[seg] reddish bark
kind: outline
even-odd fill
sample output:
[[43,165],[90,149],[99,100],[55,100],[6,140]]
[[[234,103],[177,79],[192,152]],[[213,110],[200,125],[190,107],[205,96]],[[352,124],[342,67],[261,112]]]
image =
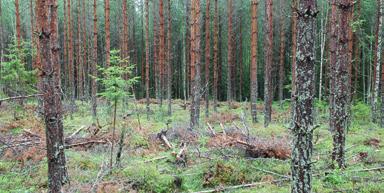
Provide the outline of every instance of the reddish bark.
[[16,22],[16,31],[17,45],[20,50],[21,47],[21,22],[20,17],[19,4],[19,0],[15,0],[15,6]]
[[209,79],[210,71],[209,73],[210,61],[210,0],[206,0],[206,5],[205,24],[205,86],[204,84],[205,90],[204,96],[205,100],[205,106],[206,110],[205,112],[205,116],[208,117],[209,113],[209,90],[210,86]]
[[172,112],[171,106],[172,102],[172,76],[173,78],[172,69],[172,44],[171,29],[172,31],[171,24],[171,2],[172,1],[168,0],[168,24],[167,41],[168,39],[167,60],[168,63],[167,68],[167,89],[168,107],[168,116],[171,116]]
[[145,81],[146,97],[146,101],[147,117],[149,116],[150,110],[150,106],[149,108],[150,103],[149,99],[150,95],[149,84],[150,84],[149,79],[150,81],[149,72],[149,59],[150,55],[149,50],[149,0],[145,0],[145,49],[146,53],[145,76]]
[[192,82],[191,86],[191,90],[192,102],[190,112],[191,110],[191,117],[190,128],[194,128],[199,125],[200,109],[201,88],[200,85],[200,57],[201,59],[200,52],[200,0],[192,0],[191,17],[192,20],[191,25],[191,82]]
[[251,112],[253,124],[257,122],[257,102],[258,92],[257,71],[257,55],[258,35],[257,12],[258,0],[252,0],[251,5],[251,57],[251,64],[250,68],[251,84]]
[[284,90],[284,83],[285,75],[284,71],[285,55],[285,32],[284,17],[285,19],[283,5],[284,4],[284,0],[280,0],[280,55],[279,68],[278,87],[278,94],[279,98],[280,106],[282,106],[282,102],[284,98],[283,92]]
[[106,37],[105,41],[106,41],[105,45],[106,57],[106,66],[109,67],[110,65],[110,0],[104,0],[105,4],[105,33]]
[[159,0],[159,14],[160,24],[160,28],[159,39],[160,37],[159,44],[159,63],[160,79],[160,83],[159,87],[160,91],[160,104],[158,105],[162,106],[163,97],[164,87],[164,80],[165,76],[164,75],[165,57],[165,38],[164,19],[164,4],[163,0]]
[[41,63],[42,65],[40,75],[41,84],[40,91],[43,95],[43,112],[46,130],[46,139],[48,171],[48,192],[61,192],[62,185],[68,182],[64,149],[64,138],[62,116],[62,107],[60,90],[61,90],[58,80],[59,74],[58,70],[59,66],[59,48],[57,39],[58,35],[57,14],[57,1],[55,0],[48,1],[42,0],[37,0],[38,13],[39,31],[40,37],[39,39],[41,47]]

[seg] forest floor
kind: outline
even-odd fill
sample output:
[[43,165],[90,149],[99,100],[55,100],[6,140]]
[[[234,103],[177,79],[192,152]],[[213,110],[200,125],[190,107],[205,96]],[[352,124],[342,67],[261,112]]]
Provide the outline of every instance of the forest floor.
[[[259,113],[259,123],[252,124],[247,103],[234,103],[230,106],[226,103],[220,103],[217,113],[212,113],[212,108],[208,118],[204,118],[205,107],[201,104],[201,129],[189,130],[189,106],[185,110],[183,100],[174,100],[172,117],[167,116],[167,102],[161,109],[154,99],[150,107],[152,112],[147,119],[145,101],[136,102],[130,100],[127,105],[119,105],[115,141],[115,153],[118,149],[121,131],[126,131],[120,165],[115,164],[116,152],[113,157],[115,166],[112,171],[108,170],[112,132],[110,123],[112,111],[105,102],[100,104],[97,124],[93,124],[89,103],[78,101],[76,111],[71,114],[66,113],[64,119],[66,146],[67,167],[71,183],[65,187],[65,192],[186,192],[290,192],[290,134],[289,130],[290,112],[288,101],[280,107],[277,103],[273,105],[273,123],[267,128],[263,127],[262,104],[258,105]],[[384,192],[384,144],[384,129],[370,122],[370,108],[361,102],[352,107],[353,114],[351,126],[348,131],[346,145],[346,156],[347,168],[343,170],[331,168],[332,135],[328,130],[328,107],[319,101],[316,105],[317,112],[316,121],[319,126],[314,132],[313,171],[313,192]],[[45,157],[45,136],[43,123],[37,118],[35,102],[29,102],[22,108],[18,108],[8,103],[3,103],[0,107],[0,192],[45,192],[47,187],[47,165]],[[168,139],[170,147],[163,140]],[[16,121],[14,115],[16,109]],[[68,107],[64,106],[65,112]]]

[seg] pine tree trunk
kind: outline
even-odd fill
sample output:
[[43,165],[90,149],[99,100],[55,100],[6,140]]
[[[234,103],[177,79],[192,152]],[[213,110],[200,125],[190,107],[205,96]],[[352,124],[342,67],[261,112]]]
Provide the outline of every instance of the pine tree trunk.
[[157,15],[157,9],[156,2],[153,2],[153,37],[154,35],[153,42],[153,51],[154,49],[153,58],[154,59],[153,63],[155,75],[154,74],[155,80],[155,91],[156,97],[159,101],[160,100],[159,87],[159,83],[160,79],[159,75],[160,73],[159,69],[158,54],[158,36],[159,30],[158,32]]
[[384,2],[383,0],[377,0],[378,5],[377,18],[376,28],[375,37],[376,35],[375,44],[375,50],[374,55],[375,53],[374,60],[374,74],[373,79],[374,77],[374,86],[372,98],[372,116],[373,122],[377,122],[378,118],[379,118],[378,111],[379,104],[378,99],[379,94],[380,76],[381,54],[382,56],[382,37],[383,31],[382,27],[383,19],[384,13],[383,15],[384,9],[383,11],[384,4],[383,6]]
[[194,128],[199,125],[200,109],[201,88],[200,85],[200,57],[201,59],[200,52],[200,0],[192,0],[191,17],[192,21],[191,24],[191,84],[191,93],[192,99],[191,110],[191,117],[190,128]]
[[89,95],[89,89],[88,78],[87,78],[89,73],[85,70],[89,69],[88,62],[88,58],[87,60],[88,55],[87,42],[87,36],[86,17],[86,8],[85,1],[87,0],[82,0],[82,27],[83,25],[82,32],[82,60],[83,62],[82,67],[81,76],[83,91],[82,90],[83,97],[88,97]]
[[164,19],[164,0],[159,0],[159,10],[160,28],[160,33],[159,38],[160,36],[159,45],[159,59],[160,83],[159,87],[160,91],[160,104],[159,102],[160,107],[162,106],[164,89],[164,75],[165,57],[165,38]]
[[82,55],[81,42],[82,41],[81,34],[81,16],[80,9],[81,5],[80,0],[78,0],[77,9],[77,39],[76,43],[77,45],[76,64],[76,68],[77,86],[77,95],[78,99],[82,99],[83,95],[84,87],[83,89],[82,72],[81,74],[83,67]]
[[291,20],[292,26],[291,24],[292,32],[292,70],[291,68],[292,76],[292,82],[291,95],[292,99],[294,98],[295,88],[296,84],[295,83],[296,74],[295,76],[296,68],[296,59],[297,41],[297,11],[296,13],[297,5],[297,1],[299,0],[292,0],[292,15]]
[[72,26],[71,7],[71,0],[69,0],[67,1],[68,5],[67,9],[68,13],[68,19],[67,17],[68,23],[68,29],[69,37],[68,48],[69,66],[68,64],[69,70],[69,81],[71,93],[71,103],[74,104],[75,94],[76,93],[75,90],[76,89],[75,85],[74,76],[75,78],[74,71],[73,50],[73,31]]
[[40,70],[41,82],[40,92],[43,93],[44,109],[44,118],[46,130],[46,139],[48,171],[48,192],[61,192],[62,187],[68,180],[64,150],[64,140],[62,116],[62,108],[59,79],[59,49],[58,42],[57,7],[57,0],[52,0],[50,4],[43,0],[37,0],[38,13],[39,31],[40,37],[39,39],[41,47],[41,63],[42,65]]
[[191,26],[190,22],[191,18],[190,19],[191,13],[191,9],[190,0],[186,0],[186,31],[185,42],[186,42],[185,46],[186,52],[185,51],[186,63],[186,77],[187,75],[186,84],[186,94],[185,98],[188,99],[189,99],[190,95],[191,85],[191,35],[190,26]]
[[330,115],[330,123],[333,133],[333,148],[332,159],[337,162],[339,168],[345,168],[345,133],[349,124],[349,100],[350,96],[349,81],[349,67],[348,36],[348,29],[350,24],[349,17],[350,13],[353,8],[353,4],[352,0],[335,0],[333,3],[337,5],[336,15],[337,13],[336,21],[336,25],[332,25],[331,28],[337,28],[331,30],[337,32],[336,39],[338,43],[336,47],[336,55],[335,59],[331,65],[332,88],[331,93],[333,95],[332,99]]
[[297,65],[295,69],[295,83],[296,87],[293,99],[293,127],[292,132],[294,137],[292,143],[293,145],[291,166],[292,180],[291,193],[311,193],[312,181],[311,159],[313,148],[312,137],[313,139],[313,118],[314,90],[315,54],[316,20],[317,10],[316,0],[299,0],[299,4],[297,12],[297,17],[298,21],[297,26],[297,53],[296,57]]
[[204,84],[205,90],[204,94],[205,102],[205,116],[208,117],[209,115],[209,91],[210,86],[209,77],[210,73],[209,69],[210,65],[210,0],[206,0],[206,6],[205,25],[205,86]]
[[266,7],[265,11],[266,17],[265,26],[266,24],[265,33],[266,35],[264,47],[265,49],[265,73],[264,94],[265,92],[264,99],[265,106],[264,109],[264,126],[267,128],[271,121],[272,101],[273,97],[272,82],[272,63],[273,41],[273,18],[272,14],[273,6],[273,1],[271,0],[266,0]]
[[17,45],[20,50],[21,48],[21,22],[20,17],[19,4],[19,0],[15,0],[15,6],[16,22],[16,31]]
[[242,102],[243,98],[243,63],[243,39],[242,22],[242,18],[240,14],[239,19],[239,54],[238,59],[239,79],[239,101]]
[[93,120],[96,121],[97,117],[97,95],[96,97],[97,91],[97,83],[95,78],[97,77],[97,71],[98,55],[97,50],[98,52],[98,36],[97,17],[97,0],[94,0],[93,5],[93,59],[91,67],[91,71],[93,78],[92,76],[91,83],[91,94],[92,112]]
[[173,78],[172,70],[172,48],[171,25],[171,2],[172,1],[168,0],[168,30],[167,34],[168,44],[167,63],[168,61],[167,70],[167,90],[168,108],[168,116],[171,116],[172,114],[172,76]]
[[282,107],[282,103],[284,98],[283,94],[284,84],[284,73],[285,53],[285,36],[284,17],[285,19],[283,5],[284,4],[284,0],[280,0],[280,52],[279,71],[278,86],[279,90],[278,90],[280,106]]
[[109,67],[110,65],[110,0],[104,0],[105,6],[105,38],[106,44],[105,42],[106,59],[106,67]]
[[214,57],[213,66],[214,64],[213,71],[213,94],[213,107],[215,112],[217,112],[217,108],[218,92],[218,40],[219,31],[218,26],[218,18],[219,14],[218,5],[218,0],[214,0],[215,2],[215,7],[214,26]]
[[232,33],[233,17],[233,5],[232,0],[228,0],[227,4],[228,6],[227,11],[228,11],[227,15],[228,19],[228,51],[227,55],[228,59],[227,68],[227,101],[231,104],[233,95],[232,90],[233,90],[232,86],[233,70],[234,63],[233,65],[233,37]]
[[257,117],[257,105],[258,91],[257,70],[257,58],[258,38],[258,30],[257,11],[258,1],[256,0],[252,0],[251,5],[251,67],[250,71],[251,81],[250,79],[251,85],[251,112],[253,124],[258,122]]
[[67,13],[66,9],[67,5],[66,0],[63,0],[63,16],[64,20],[63,27],[63,68],[64,70],[63,75],[64,83],[63,85],[64,89],[70,88],[68,86],[69,73],[68,72],[68,47],[68,39],[67,20]]
[[150,84],[149,79],[150,79],[149,75],[149,59],[150,55],[149,50],[149,0],[145,0],[145,38],[146,64],[145,68],[146,68],[145,74],[145,78],[146,96],[146,101],[147,117],[149,120],[150,107],[150,103],[149,99],[150,95],[149,84]]

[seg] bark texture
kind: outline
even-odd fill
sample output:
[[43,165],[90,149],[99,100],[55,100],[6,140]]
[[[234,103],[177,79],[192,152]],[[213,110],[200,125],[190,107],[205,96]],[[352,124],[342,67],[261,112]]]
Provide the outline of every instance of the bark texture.
[[219,42],[218,38],[219,34],[218,23],[219,10],[218,9],[218,0],[215,0],[214,6],[215,6],[214,26],[214,50],[213,48],[214,53],[213,70],[213,107],[215,112],[217,112],[217,108],[218,90],[218,42]]
[[331,91],[332,99],[330,105],[330,126],[333,133],[333,146],[332,159],[337,162],[339,168],[345,168],[345,133],[349,124],[349,100],[350,96],[349,81],[349,68],[348,37],[348,29],[350,25],[349,15],[352,10],[353,6],[352,0],[335,0],[334,3],[336,6],[336,25],[332,25],[331,28],[337,28],[331,31],[336,31],[336,56],[331,64],[331,76],[332,86]]
[[296,87],[293,99],[293,124],[292,133],[293,133],[291,170],[292,176],[292,180],[291,193],[311,193],[311,187],[312,174],[311,167],[311,159],[313,147],[312,141],[313,135],[313,115],[314,95],[315,49],[315,37],[316,17],[317,13],[316,0],[299,0],[297,15],[298,22],[297,25],[297,52],[296,56],[297,65],[295,69],[295,83]]
[[39,40],[41,47],[41,64],[42,66],[40,74],[39,72],[41,84],[40,90],[43,99],[44,119],[46,130],[46,136],[48,167],[48,191],[53,193],[62,191],[62,185],[68,182],[67,170],[65,165],[66,163],[64,151],[64,139],[62,117],[62,106],[60,94],[59,74],[58,70],[59,66],[59,48],[57,39],[58,35],[57,14],[57,0],[52,0],[48,1],[44,0],[37,0],[38,11],[39,31]]
[[258,35],[257,12],[258,0],[252,0],[251,5],[251,17],[252,15],[251,22],[251,67],[250,71],[251,77],[251,107],[251,111],[252,119],[253,123],[254,123],[258,122],[257,117],[257,104],[258,92],[257,71],[257,55]]
[[205,86],[205,90],[204,94],[205,102],[205,116],[208,117],[209,113],[209,92],[210,84],[209,77],[210,73],[209,69],[210,65],[210,22],[210,0],[206,0],[206,4],[205,23]]
[[379,118],[378,111],[379,104],[378,99],[379,94],[380,76],[381,57],[382,55],[382,46],[383,42],[382,39],[383,31],[382,26],[384,14],[383,15],[384,9],[384,1],[382,0],[377,0],[378,6],[377,17],[376,28],[375,37],[375,41],[374,72],[374,86],[372,96],[372,116],[373,122],[377,122],[378,118]]
[[201,85],[200,78],[200,57],[201,59],[200,52],[200,21],[201,17],[200,8],[200,0],[192,0],[191,13],[191,56],[191,92],[192,102],[190,112],[191,110],[191,115],[190,128],[194,128],[199,125],[200,110],[201,88],[200,83]]
[[96,69],[98,61],[97,59],[98,57],[98,52],[97,54],[98,48],[98,44],[97,46],[98,40],[98,36],[97,17],[97,0],[94,0],[93,5],[93,59],[91,67],[91,73],[93,77],[91,81],[91,92],[92,114],[95,121],[97,117],[97,95],[96,97],[97,91],[97,83],[95,78],[97,77],[97,69]]
[[228,59],[227,68],[227,100],[230,104],[232,102],[233,96],[233,91],[232,93],[233,88],[231,87],[233,87],[232,83],[234,62],[233,59],[233,37],[232,33],[233,17],[233,4],[232,0],[228,0],[227,4],[228,8],[227,7],[228,14],[227,12],[228,20],[228,51],[227,55]]
[[160,94],[160,104],[158,105],[162,106],[164,89],[164,78],[165,56],[165,38],[164,19],[164,0],[159,0],[159,12],[160,28],[159,39],[160,37],[159,44],[159,60],[160,82],[159,86]]
[[150,103],[149,99],[150,95],[149,84],[150,84],[149,79],[150,81],[149,72],[149,59],[150,55],[149,50],[149,0],[145,0],[145,42],[146,60],[146,64],[145,69],[146,67],[145,74],[145,79],[146,97],[146,101],[147,117],[149,116],[150,110],[150,106],[149,108]]
[[266,27],[265,28],[265,32],[266,36],[264,45],[265,51],[265,68],[264,97],[264,126],[267,128],[271,121],[272,103],[273,96],[272,83],[272,64],[273,42],[273,14],[272,16],[273,8],[273,1],[271,0],[266,0],[265,3],[266,8],[265,9],[266,20],[265,23]]
[[284,84],[285,76],[284,78],[285,72],[284,74],[285,60],[285,34],[284,17],[285,19],[284,12],[284,0],[280,0],[280,48],[279,69],[278,88],[278,94],[280,105],[281,107],[284,97],[283,93],[284,89]]
[[110,0],[104,0],[105,6],[105,37],[106,35],[105,39],[106,43],[105,41],[106,60],[106,66],[109,67],[110,65]]
[[19,0],[15,0],[15,8],[16,24],[16,31],[17,45],[20,50],[21,47],[21,23],[19,7]]
[[167,38],[168,42],[167,55],[167,90],[168,108],[168,116],[171,116],[172,114],[172,75],[173,77],[172,70],[172,43],[171,30],[172,30],[171,26],[172,22],[171,15],[171,2],[172,1],[168,0],[168,27]]

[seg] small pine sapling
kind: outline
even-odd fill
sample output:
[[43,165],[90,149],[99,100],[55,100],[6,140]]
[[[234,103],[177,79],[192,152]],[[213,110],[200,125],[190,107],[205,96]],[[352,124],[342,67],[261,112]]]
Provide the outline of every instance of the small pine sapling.
[[104,88],[103,92],[97,94],[113,104],[112,127],[112,140],[109,169],[112,169],[113,157],[116,122],[117,106],[119,101],[127,97],[133,96],[131,95],[133,94],[129,92],[130,88],[136,83],[138,82],[139,77],[135,77],[131,76],[134,66],[133,64],[128,64],[128,60],[120,58],[118,50],[112,50],[110,58],[111,63],[109,67],[99,67],[99,71],[101,72],[101,78],[95,78]]

